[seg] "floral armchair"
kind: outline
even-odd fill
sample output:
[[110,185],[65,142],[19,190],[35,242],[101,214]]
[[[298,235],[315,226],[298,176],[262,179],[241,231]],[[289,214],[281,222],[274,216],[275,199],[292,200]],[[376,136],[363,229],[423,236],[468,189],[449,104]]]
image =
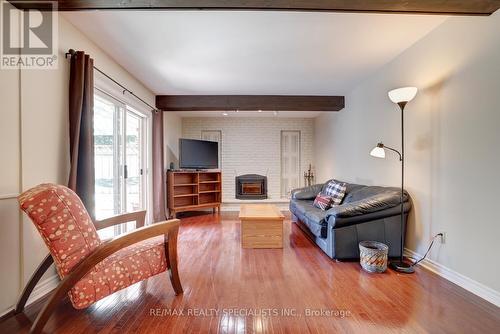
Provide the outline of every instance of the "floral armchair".
[[[62,298],[68,294],[72,304],[76,309],[82,309],[115,292],[143,280],[168,270],[175,295],[183,292],[177,269],[177,240],[179,220],[174,219],[144,227],[145,211],[124,214],[100,221],[93,222],[78,196],[71,190],[63,186],[51,184],[41,184],[21,194],[18,199],[22,210],[29,216],[40,233],[50,252],[28,282],[16,306],[16,313],[22,312],[30,294],[45,271],[54,263],[61,279],[60,283],[38,315],[29,332],[40,333],[53,311]],[[135,220],[137,229],[131,232],[123,234],[108,241],[101,241],[96,230]]]

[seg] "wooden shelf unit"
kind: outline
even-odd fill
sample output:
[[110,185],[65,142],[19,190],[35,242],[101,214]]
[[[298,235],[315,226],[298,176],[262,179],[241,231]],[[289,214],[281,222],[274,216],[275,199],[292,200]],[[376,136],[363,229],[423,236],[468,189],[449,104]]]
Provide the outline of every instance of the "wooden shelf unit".
[[216,209],[220,214],[220,209],[222,197],[222,183],[221,172],[215,171],[167,171],[167,204],[171,217],[175,218],[177,212],[194,211],[199,209],[212,208],[214,213]]

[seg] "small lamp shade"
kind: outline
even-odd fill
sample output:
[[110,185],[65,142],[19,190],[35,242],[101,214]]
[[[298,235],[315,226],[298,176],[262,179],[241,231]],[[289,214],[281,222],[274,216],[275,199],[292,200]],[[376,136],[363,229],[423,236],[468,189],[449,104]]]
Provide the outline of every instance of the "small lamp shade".
[[379,143],[376,147],[371,150],[370,155],[374,157],[381,158],[385,158],[385,151],[382,145],[382,148]]
[[389,97],[392,102],[397,104],[403,102],[408,102],[412,100],[416,95],[418,91],[416,87],[402,87],[404,88],[400,88],[389,91],[388,94]]

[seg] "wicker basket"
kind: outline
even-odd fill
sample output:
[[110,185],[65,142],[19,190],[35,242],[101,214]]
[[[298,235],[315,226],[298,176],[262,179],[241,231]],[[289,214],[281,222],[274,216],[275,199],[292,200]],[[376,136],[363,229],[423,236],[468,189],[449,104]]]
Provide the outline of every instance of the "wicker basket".
[[382,243],[374,241],[363,241],[359,243],[360,255],[360,264],[364,270],[372,273],[374,272],[381,273],[387,270],[388,246]]

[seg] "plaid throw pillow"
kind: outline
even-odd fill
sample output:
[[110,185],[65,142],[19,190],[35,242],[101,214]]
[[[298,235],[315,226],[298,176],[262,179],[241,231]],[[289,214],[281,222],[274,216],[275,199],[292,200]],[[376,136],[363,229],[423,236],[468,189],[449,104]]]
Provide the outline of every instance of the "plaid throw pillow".
[[332,203],[332,197],[319,193],[316,197],[313,203],[313,207],[314,206],[321,209],[322,210],[326,210],[330,208]]
[[346,183],[341,183],[331,180],[327,185],[323,193],[325,195],[332,197],[332,201],[331,205],[340,205],[345,195],[346,191]]

